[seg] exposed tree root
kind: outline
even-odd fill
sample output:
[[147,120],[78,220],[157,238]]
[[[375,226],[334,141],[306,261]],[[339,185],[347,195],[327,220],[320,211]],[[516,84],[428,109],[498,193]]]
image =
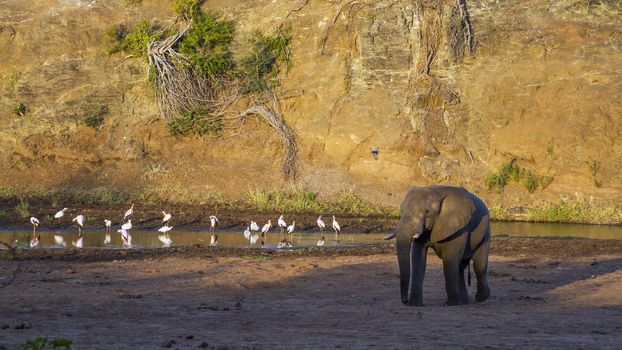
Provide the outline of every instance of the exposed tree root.
[[249,115],[256,115],[260,117],[275,129],[281,140],[284,154],[282,166],[282,170],[285,180],[297,178],[297,142],[295,134],[287,125],[284,121],[281,115],[278,99],[275,93],[271,91],[270,96],[272,104],[272,109],[265,103],[252,105],[240,114],[237,118],[244,118]]

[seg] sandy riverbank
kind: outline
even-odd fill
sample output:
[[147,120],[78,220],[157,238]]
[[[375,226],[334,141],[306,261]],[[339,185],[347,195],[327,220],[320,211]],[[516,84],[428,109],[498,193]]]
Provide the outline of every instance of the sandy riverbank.
[[15,350],[25,341],[43,335],[73,339],[76,349],[151,349],[163,347],[190,349],[206,345],[210,348],[415,348],[462,348],[466,346],[500,348],[617,348],[622,341],[622,241],[520,238],[499,237],[494,239],[490,267],[491,299],[484,303],[458,307],[443,307],[445,296],[440,260],[434,256],[428,259],[423,308],[404,307],[399,300],[397,268],[392,246],[335,250],[314,249],[289,253],[247,249],[188,248],[140,251],[104,250],[62,251],[49,255],[39,251],[20,251],[17,260],[0,261],[0,283],[6,282],[17,266],[21,269],[13,283],[0,289],[0,345]]

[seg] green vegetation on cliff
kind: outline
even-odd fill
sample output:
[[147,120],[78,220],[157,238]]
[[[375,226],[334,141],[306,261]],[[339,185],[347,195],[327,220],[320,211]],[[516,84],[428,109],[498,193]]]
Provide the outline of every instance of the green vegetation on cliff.
[[539,186],[543,191],[553,181],[553,177],[546,175],[540,175],[533,171],[523,168],[516,164],[514,159],[502,165],[498,171],[491,173],[487,176],[485,181],[488,189],[493,190],[493,189],[498,193],[502,192],[510,181],[521,183],[529,193],[533,193]]

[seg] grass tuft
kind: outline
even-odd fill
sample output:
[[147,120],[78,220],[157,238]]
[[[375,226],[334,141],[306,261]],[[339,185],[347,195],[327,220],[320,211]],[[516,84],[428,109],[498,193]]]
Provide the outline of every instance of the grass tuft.
[[562,197],[557,203],[543,202],[538,204],[532,208],[528,209],[527,216],[529,221],[548,222],[592,223],[607,224],[617,224],[622,223],[622,211],[615,206],[603,206],[596,203],[592,197],[588,198],[580,196],[574,197]]
[[498,206],[491,207],[489,208],[490,218],[491,220],[498,221],[511,221],[513,218],[512,214],[504,208],[500,206],[496,205]]
[[19,203],[15,206],[15,210],[19,217],[23,219],[28,218],[30,215],[30,205],[28,201],[26,201],[22,198]]
[[18,116],[23,116],[26,112],[26,107],[24,103],[23,102],[19,102],[17,106],[13,109],[13,114],[17,115]]
[[245,199],[248,206],[262,212],[272,211],[287,212],[300,212],[319,211],[321,206],[315,193],[301,189],[285,191],[267,191],[256,189],[248,191]]
[[379,209],[361,199],[357,194],[352,191],[343,190],[337,192],[332,196],[334,199],[330,204],[330,209],[337,213],[365,216],[382,213]]

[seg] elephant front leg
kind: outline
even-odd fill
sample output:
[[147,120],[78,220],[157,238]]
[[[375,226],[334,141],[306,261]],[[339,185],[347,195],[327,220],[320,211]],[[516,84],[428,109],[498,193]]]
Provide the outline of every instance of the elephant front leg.
[[[443,260],[443,267],[445,279],[445,284],[447,296],[447,305],[461,305],[463,304],[460,291],[460,283],[459,279],[460,275],[459,270],[460,260],[452,258],[448,259],[447,258]],[[464,284],[464,278],[462,282]]]
[[408,305],[415,306],[423,306],[422,298],[423,296],[423,282],[425,274],[427,257],[427,248],[425,243],[414,240],[411,249],[411,271],[409,288]]

